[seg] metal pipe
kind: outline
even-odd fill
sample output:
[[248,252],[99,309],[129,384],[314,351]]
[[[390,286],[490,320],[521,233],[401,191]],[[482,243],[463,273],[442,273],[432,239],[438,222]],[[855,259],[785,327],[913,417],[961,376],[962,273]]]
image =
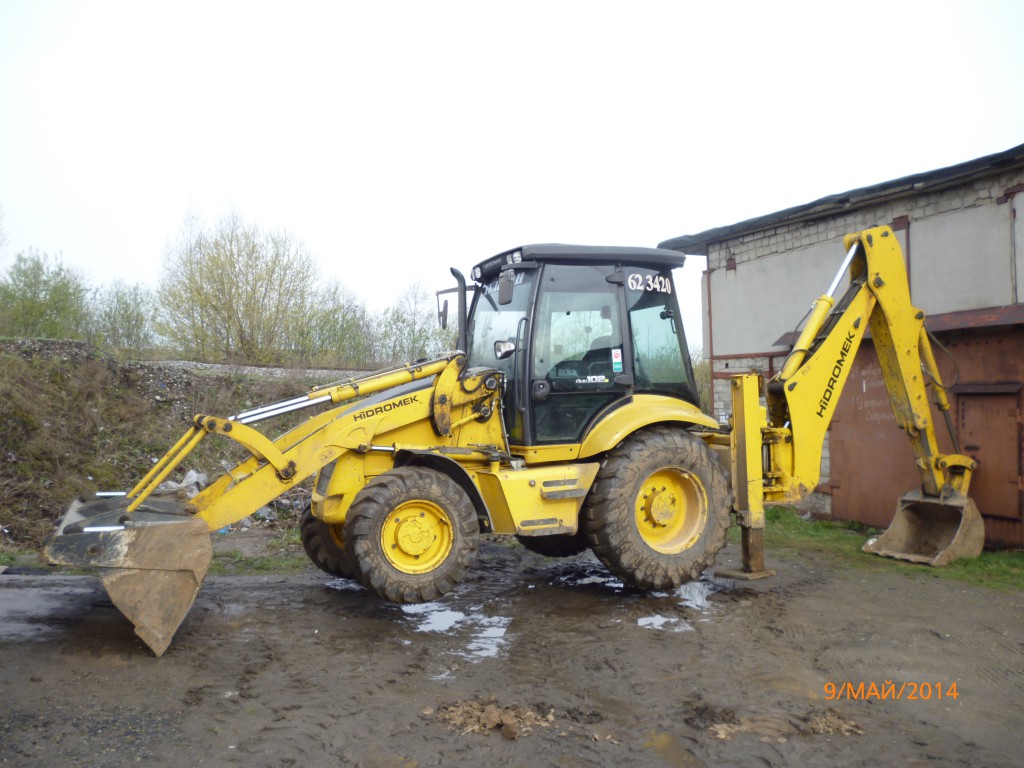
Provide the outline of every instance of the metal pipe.
[[161,470],[142,487],[142,482],[130,494],[134,499],[125,511],[130,514],[135,511],[149,496],[191,452],[207,433],[203,429],[193,428],[190,433],[186,433],[187,439],[179,452],[171,458],[171,453],[166,457]]
[[267,411],[273,410],[279,407],[300,403],[304,403],[308,401],[308,395],[302,396],[259,407],[248,411],[242,412],[234,416],[228,418],[232,421],[242,421],[252,416],[259,415]]
[[828,290],[816,300],[801,332],[779,375],[780,380],[785,381],[792,377],[803,362],[819,332],[823,326],[834,304],[834,296],[844,275],[845,275],[860,244],[859,240],[850,248]]
[[165,465],[172,460],[184,449],[186,445],[198,435],[201,436],[206,433],[196,426],[192,426],[178,441],[150,470],[129,492],[128,496],[133,497],[144,489],[155,476],[163,470]]
[[465,278],[460,271],[454,268],[450,268],[450,272],[456,280],[458,288],[457,301],[458,327],[457,346],[458,350],[468,352],[467,302],[466,295],[466,282]]
[[243,424],[251,424],[280,415],[320,404],[331,400],[331,395],[323,395],[313,399],[303,398],[284,402],[252,411],[248,414],[240,414],[230,419]]
[[847,271],[860,244],[858,240],[849,250],[839,270],[831,284],[826,294],[830,297],[834,296],[838,288],[840,281]]

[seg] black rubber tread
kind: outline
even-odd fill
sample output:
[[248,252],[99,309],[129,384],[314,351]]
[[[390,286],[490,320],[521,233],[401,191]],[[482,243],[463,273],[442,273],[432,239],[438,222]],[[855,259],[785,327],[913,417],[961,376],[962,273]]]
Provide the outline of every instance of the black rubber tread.
[[[452,590],[466,575],[477,558],[480,530],[475,509],[465,491],[452,479],[440,472],[422,467],[400,467],[389,471],[369,481],[354,499],[346,520],[344,539],[347,554],[356,565],[361,583],[385,599],[400,603],[419,603],[438,599]],[[421,574],[408,574],[394,567],[382,549],[381,530],[389,514],[397,505],[415,499],[428,500],[442,507],[452,521],[453,542],[451,551],[443,562],[432,571]]]
[[538,536],[516,536],[516,538],[523,547],[532,552],[550,558],[561,558],[574,556],[586,551],[591,547],[585,531],[582,527],[574,534],[557,534]]
[[[670,589],[697,578],[714,560],[716,554],[724,546],[732,502],[730,483],[722,466],[705,443],[681,429],[668,426],[660,426],[637,431],[606,455],[584,507],[585,526],[591,547],[599,559],[628,585],[643,589]],[[634,514],[634,501],[646,478],[668,465],[677,466],[694,474],[704,486],[709,506],[706,527],[693,546],[678,554],[660,553],[648,546],[637,529]]]
[[330,529],[332,526],[314,517],[311,510],[311,502],[307,501],[300,519],[300,536],[305,552],[313,563],[323,571],[333,576],[350,579],[357,579],[357,574],[355,566],[346,553],[338,544]]

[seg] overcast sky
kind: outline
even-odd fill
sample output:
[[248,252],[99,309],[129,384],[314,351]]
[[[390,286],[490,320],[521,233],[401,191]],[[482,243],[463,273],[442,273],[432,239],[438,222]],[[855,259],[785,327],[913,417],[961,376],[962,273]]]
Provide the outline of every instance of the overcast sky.
[[[117,279],[157,285],[163,256],[191,211],[212,226],[231,209],[265,229],[284,229],[303,242],[329,278],[337,278],[376,310],[388,306],[415,279],[432,291],[452,284],[448,266],[467,270],[483,257],[528,242],[645,245],[739,221],[832,194],[980,157],[1024,143],[1024,2],[987,0],[907,2],[523,2],[141,2],[0,0],[0,207],[6,244],[0,251],[0,271],[30,247],[57,256],[98,285]],[[680,287],[690,339],[699,345],[699,258],[692,258]]]

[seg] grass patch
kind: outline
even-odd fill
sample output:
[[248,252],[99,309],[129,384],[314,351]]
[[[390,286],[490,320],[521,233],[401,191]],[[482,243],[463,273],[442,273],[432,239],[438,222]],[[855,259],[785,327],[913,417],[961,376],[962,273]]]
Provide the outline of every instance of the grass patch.
[[215,575],[244,575],[277,574],[284,575],[298,573],[306,570],[311,564],[307,556],[303,553],[284,552],[264,555],[246,555],[236,549],[216,554],[211,562],[209,573]]
[[[788,507],[769,507],[766,511],[767,526],[765,532],[766,549],[782,553],[790,552],[796,554],[813,552],[827,556],[834,563],[863,570],[901,573],[911,576],[946,579],[1008,591],[1024,590],[1024,551],[985,551],[979,558],[959,560],[941,569],[862,553],[861,548],[869,538],[879,535],[879,531],[855,522],[807,520]],[[735,527],[729,531],[729,540],[736,543],[740,542],[740,529]]]
[[[305,570],[312,565],[301,544],[299,525],[287,524],[277,530],[272,538],[266,541],[260,553],[246,553],[237,548],[214,553],[209,572],[215,575],[295,574]],[[240,534],[246,536],[250,534]]]

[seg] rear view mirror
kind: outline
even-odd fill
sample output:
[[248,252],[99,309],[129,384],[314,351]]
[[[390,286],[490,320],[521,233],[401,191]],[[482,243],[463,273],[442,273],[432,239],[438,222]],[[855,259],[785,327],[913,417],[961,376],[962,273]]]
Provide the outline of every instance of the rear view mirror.
[[448,301],[444,300],[443,304],[439,311],[438,316],[440,327],[443,331],[447,329],[448,315]]
[[508,305],[512,302],[515,274],[513,269],[507,269],[500,273],[498,284],[498,305]]
[[516,346],[514,342],[505,340],[499,340],[494,342],[494,352],[496,360],[503,360],[508,358],[515,352]]

